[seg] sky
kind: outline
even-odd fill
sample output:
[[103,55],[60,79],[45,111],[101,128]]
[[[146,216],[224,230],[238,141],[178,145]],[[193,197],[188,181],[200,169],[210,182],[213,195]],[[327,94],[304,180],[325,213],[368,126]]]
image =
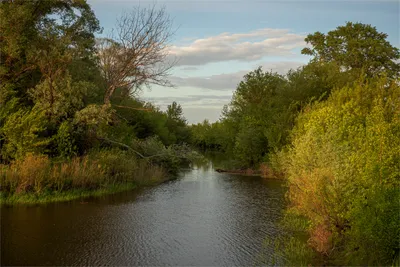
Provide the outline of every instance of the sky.
[[153,86],[149,89],[144,88],[140,94],[140,98],[154,103],[164,109],[174,101],[182,105],[184,115],[189,123],[197,123],[207,119],[211,122],[218,121],[223,106],[229,103],[236,87],[245,74],[261,66],[266,70],[283,74],[308,62],[310,57],[300,54],[301,49],[307,46],[303,39],[309,34],[318,31],[325,33],[349,21],[370,24],[376,27],[378,31],[387,33],[390,44],[400,48],[399,34],[400,30],[400,1],[338,0],[334,1],[320,0],[307,1],[285,0],[219,0],[215,1],[205,0],[160,0],[156,2],[143,0],[88,0],[103,29],[103,35],[109,33],[114,26],[117,19],[123,12],[128,12],[137,6],[144,7],[155,4],[160,8],[164,6],[168,14],[173,20],[172,28],[175,32],[171,40],[169,54],[178,60],[176,65],[170,72],[170,81],[176,86],[172,87]]

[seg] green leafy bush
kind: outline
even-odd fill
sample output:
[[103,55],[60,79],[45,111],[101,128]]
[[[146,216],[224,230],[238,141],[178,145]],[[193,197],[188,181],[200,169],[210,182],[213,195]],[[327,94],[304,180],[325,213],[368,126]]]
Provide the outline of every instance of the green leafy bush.
[[309,243],[318,251],[330,257],[337,264],[392,264],[399,252],[400,232],[399,218],[400,206],[398,201],[400,181],[400,91],[399,83],[383,78],[377,81],[358,80],[354,85],[334,91],[331,97],[326,101],[309,106],[299,117],[293,133],[291,147],[286,156],[286,161],[282,162],[288,179],[290,207],[311,222]]

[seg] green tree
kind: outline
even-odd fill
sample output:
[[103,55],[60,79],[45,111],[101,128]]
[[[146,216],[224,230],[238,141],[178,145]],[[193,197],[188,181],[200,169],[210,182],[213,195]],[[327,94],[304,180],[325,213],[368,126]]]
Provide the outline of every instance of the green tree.
[[261,66],[255,70],[245,75],[243,81],[240,82],[232,98],[231,102],[224,111],[222,120],[223,124],[228,125],[234,124],[237,128],[233,151],[235,152],[235,156],[239,157],[247,167],[257,164],[261,159],[271,148],[280,146],[283,141],[279,132],[274,129],[278,113],[283,108],[280,102],[280,96],[284,91],[287,84],[285,77],[276,73],[267,72],[263,72]]
[[186,123],[186,119],[183,116],[183,112],[182,108],[180,104],[178,104],[174,101],[172,104],[167,106],[167,110],[166,113],[168,118],[177,122],[180,122],[184,124]]
[[180,104],[178,104],[174,101],[172,104],[167,106],[166,114],[167,116],[167,126],[170,133],[171,137],[174,141],[171,143],[176,143],[174,142],[181,143],[188,142],[189,140],[190,134],[190,130],[188,129],[186,120],[183,115],[183,111],[182,108]]
[[[52,76],[69,57],[64,51],[73,51],[74,57],[81,60],[87,58],[94,50],[94,33],[100,30],[99,23],[89,5],[84,0],[78,1],[67,0],[29,1],[18,0],[16,1],[1,1],[0,6],[0,52],[2,58],[0,70],[1,89],[0,96],[0,103],[5,103],[12,95],[21,98],[28,103],[27,90],[34,87],[42,78],[43,71]],[[53,69],[55,63],[58,67]],[[51,60],[46,64],[47,59]]]
[[16,112],[14,112],[5,118],[2,127],[0,127],[0,133],[2,144],[0,152],[2,160],[9,161],[16,158],[19,159],[23,158],[28,153],[41,153],[46,151],[46,147],[52,140],[43,136],[43,132],[46,130],[47,122],[44,111],[37,108],[30,109],[28,108],[21,108]]
[[400,70],[400,64],[395,61],[400,59],[400,52],[398,48],[394,47],[386,40],[388,34],[377,31],[376,27],[367,24],[347,22],[346,25],[337,27],[336,29],[325,34],[318,32],[308,35],[305,40],[312,48],[303,48],[302,54],[314,56],[314,60],[325,62],[336,62],[338,65],[346,70],[363,70],[367,75],[372,76],[385,72],[391,77],[398,77]]
[[[77,76],[69,73],[76,74],[76,70],[89,70],[95,66],[94,47],[95,42],[94,33],[100,30],[99,23],[90,7],[85,1],[60,0],[38,1],[20,1],[1,1],[0,6],[0,52],[1,56],[0,75],[0,102],[3,119],[16,116],[23,121],[25,117],[30,118],[34,121],[40,121],[40,127],[33,127],[29,124],[21,123],[20,127],[26,125],[27,129],[21,129],[20,133],[29,135],[25,139],[33,140],[30,136],[34,133],[43,138],[48,138],[47,147],[43,143],[34,150],[40,152],[53,153],[56,147],[54,136],[63,120],[73,117],[75,113],[86,105],[87,98],[96,87],[85,75]],[[0,119],[0,127],[5,129],[0,133],[0,137],[5,147],[16,146],[15,156],[23,156],[24,146],[15,145],[11,131],[7,131],[8,125],[7,120]],[[14,103],[12,108],[4,103]],[[72,65],[79,66],[86,66],[72,68]],[[12,154],[8,153],[8,157],[13,158]],[[18,137],[24,139],[23,134]],[[24,149],[28,152],[33,149]]]

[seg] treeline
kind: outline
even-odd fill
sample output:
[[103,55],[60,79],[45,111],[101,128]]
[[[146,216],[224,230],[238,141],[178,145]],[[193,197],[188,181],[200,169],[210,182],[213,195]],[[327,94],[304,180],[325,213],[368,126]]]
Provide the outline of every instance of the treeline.
[[[221,119],[212,125],[206,121],[191,127],[195,144],[203,148],[219,148],[235,159],[235,168],[258,168],[261,164],[268,165],[270,176],[280,176],[286,178],[288,206],[285,215],[285,225],[289,225],[289,235],[280,243],[284,258],[296,264],[311,264],[316,255],[322,255],[322,264],[335,265],[398,265],[400,249],[400,85],[400,51],[386,40],[387,36],[369,25],[350,22],[325,34],[318,32],[308,35],[305,41],[310,45],[301,52],[312,57],[308,64],[284,75],[264,71],[259,68],[247,74],[237,87],[230,104],[224,107]],[[293,237],[298,230],[303,230],[309,235],[307,246]]]
[[37,195],[57,193],[75,189],[101,189],[109,185],[130,182],[134,183],[165,179],[167,172],[176,172],[180,164],[194,155],[185,144],[190,134],[180,105],[173,102],[165,113],[152,104],[140,100],[136,96],[141,87],[154,83],[168,86],[168,71],[171,66],[166,60],[165,48],[170,34],[170,20],[164,9],[148,8],[138,8],[122,16],[115,29],[118,34],[109,38],[96,39],[95,34],[101,33],[99,22],[86,1],[58,0],[22,1],[1,1],[0,6],[0,54],[1,58],[0,73],[0,164],[0,171],[2,199],[6,199],[14,195],[32,194]]

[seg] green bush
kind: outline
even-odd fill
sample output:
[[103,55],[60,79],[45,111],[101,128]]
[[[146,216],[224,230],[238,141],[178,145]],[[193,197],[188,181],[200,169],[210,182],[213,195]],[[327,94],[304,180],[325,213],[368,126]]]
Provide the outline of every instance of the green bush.
[[400,88],[398,82],[392,82],[388,79],[384,78],[377,81],[360,80],[349,86],[336,90],[328,100],[309,106],[299,117],[293,133],[291,147],[281,163],[288,179],[290,207],[310,221],[310,243],[314,249],[326,255],[337,264],[392,264],[399,252],[400,232],[399,216],[400,212],[398,203],[400,180]]
[[77,154],[77,152],[78,148],[77,148],[75,139],[73,126],[70,121],[65,120],[67,121],[62,122],[58,130],[56,137],[56,141],[58,150],[58,154],[62,157],[67,158],[78,155]]

